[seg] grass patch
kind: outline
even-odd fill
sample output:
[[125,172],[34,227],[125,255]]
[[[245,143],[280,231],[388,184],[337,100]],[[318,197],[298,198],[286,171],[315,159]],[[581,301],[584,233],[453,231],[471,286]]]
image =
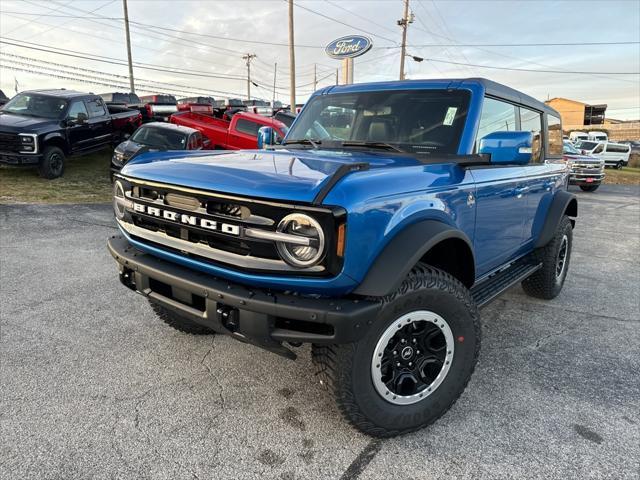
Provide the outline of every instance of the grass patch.
[[69,158],[66,162],[64,175],[60,178],[49,180],[40,178],[36,167],[18,167],[0,166],[0,203],[93,203],[110,202],[112,189],[110,178],[110,167],[111,149],[106,149],[92,154]]
[[640,185],[640,168],[624,167],[620,170],[613,169],[608,167],[605,172],[606,175],[604,183],[607,184],[636,185]]

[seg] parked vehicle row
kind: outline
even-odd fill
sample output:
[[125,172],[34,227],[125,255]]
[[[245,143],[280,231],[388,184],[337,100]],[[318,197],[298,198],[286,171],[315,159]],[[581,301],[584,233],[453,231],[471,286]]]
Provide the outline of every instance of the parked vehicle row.
[[[284,138],[286,127],[282,122],[262,115],[242,111],[232,114],[228,111],[221,119],[213,116],[195,112],[182,112],[171,116],[170,122],[177,125],[181,125],[198,130],[211,142],[211,148],[232,150],[256,148],[259,129],[265,126],[272,127],[280,138]],[[229,120],[225,119],[228,115],[232,116]]]
[[604,161],[605,166],[613,167],[617,169],[620,169],[628,164],[631,151],[631,145],[629,144],[617,143],[605,141],[581,141],[575,145],[576,149],[579,150],[582,155],[586,155],[598,158]]
[[69,90],[42,90],[19,93],[3,106],[0,112],[0,164],[37,166],[41,176],[48,179],[57,178],[63,174],[67,157],[89,153],[120,142],[124,137],[130,135],[141,125],[142,117],[139,111],[116,105],[107,106],[100,96]]

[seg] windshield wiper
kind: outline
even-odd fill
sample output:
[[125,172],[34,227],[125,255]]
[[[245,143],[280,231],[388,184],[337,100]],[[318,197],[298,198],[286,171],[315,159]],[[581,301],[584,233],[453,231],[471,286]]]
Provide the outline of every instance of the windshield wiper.
[[283,146],[299,144],[300,145],[310,145],[315,149],[317,149],[319,144],[323,143],[319,140],[303,139],[300,139],[296,140],[290,140],[282,143]]
[[394,145],[384,142],[370,142],[364,141],[360,142],[356,141],[343,141],[340,146],[349,147],[351,146],[358,147],[374,148],[394,151],[402,153],[406,153],[406,151]]

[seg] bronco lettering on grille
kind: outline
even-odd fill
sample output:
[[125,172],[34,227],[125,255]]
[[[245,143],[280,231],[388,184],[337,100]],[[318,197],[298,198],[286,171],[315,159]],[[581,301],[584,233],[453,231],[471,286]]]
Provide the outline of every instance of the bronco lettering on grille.
[[163,219],[177,222],[186,225],[197,226],[206,229],[220,232],[236,236],[240,234],[240,226],[229,224],[207,219],[192,215],[182,214],[178,212],[172,211],[137,203],[133,203],[133,207],[134,211]]

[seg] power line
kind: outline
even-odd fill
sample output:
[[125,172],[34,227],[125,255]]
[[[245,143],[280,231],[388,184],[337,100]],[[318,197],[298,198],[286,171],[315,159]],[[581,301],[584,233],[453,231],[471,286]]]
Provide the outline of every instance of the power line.
[[[59,67],[73,70],[77,72],[84,72],[88,74],[96,74],[102,77],[113,77],[121,79],[124,82],[128,82],[128,76],[104,72],[50,61],[3,52],[0,52],[0,56],[8,57],[19,60],[31,62],[31,66],[36,66],[32,63],[41,63],[47,66],[41,68],[48,68]],[[146,84],[158,84],[157,88],[176,87],[184,89],[180,91],[186,91],[191,90],[195,93],[201,94],[209,89],[206,89],[194,87],[168,82],[140,78],[139,80]],[[227,94],[232,92],[223,92]],[[236,93],[232,93],[233,95],[237,95]]]
[[[223,75],[187,70],[170,69],[171,67],[148,66],[151,64],[143,64],[136,62],[135,66],[138,68],[169,73],[192,76],[211,78],[238,80],[246,80],[246,77],[241,76]],[[4,40],[3,41],[0,36],[0,43],[51,53],[78,58],[99,62],[123,66],[127,66],[126,61],[118,60],[116,61],[95,57],[73,53],[65,53],[57,52],[48,48],[41,48],[22,45]]]
[[[503,47],[535,47],[558,46],[595,46],[610,45],[614,46],[621,45],[639,45],[640,42],[636,41],[621,41],[619,42],[577,42],[555,43],[529,43],[507,44],[478,44],[456,43],[438,43],[424,44],[406,45],[410,47],[420,48],[425,47]],[[383,49],[391,49],[400,48],[399,46],[382,46]]]
[[301,5],[298,3],[294,2],[294,5],[298,8],[309,12],[329,20],[331,21],[368,34],[374,37],[382,39],[388,41],[392,43],[397,43],[397,41],[374,33],[359,27],[354,26],[335,18],[329,16],[317,11]]
[[[0,44],[6,44],[23,48],[75,58],[79,58],[97,62],[123,66],[127,66],[126,60],[111,57],[99,56],[92,56],[85,52],[80,52],[73,50],[56,48],[63,51],[56,51],[43,45],[31,42],[27,42],[31,45],[22,45],[9,41],[4,40],[0,36]],[[180,70],[163,68],[163,65],[140,63],[142,62],[134,62],[134,66],[138,68],[180,75],[184,75],[208,78],[215,78],[229,80],[239,80],[246,81],[246,77],[242,76],[223,76],[195,70]],[[298,85],[298,87],[305,87],[313,84],[313,82],[310,82]],[[286,91],[286,87],[278,87],[278,90]],[[268,84],[268,82],[263,82],[261,79],[259,83]],[[237,93],[231,93],[232,96],[237,96]],[[327,76],[320,79],[321,80],[329,77]],[[167,82],[157,82],[167,84]],[[328,75],[332,76],[333,72]]]
[[640,75],[640,72],[604,72],[582,71],[556,70],[527,69],[511,67],[493,66],[468,63],[457,62],[441,60],[442,59],[425,58],[425,60],[435,62],[449,64],[468,66],[490,69],[501,70],[518,71],[540,73],[574,74],[580,74],[591,75],[595,74],[612,75]]

